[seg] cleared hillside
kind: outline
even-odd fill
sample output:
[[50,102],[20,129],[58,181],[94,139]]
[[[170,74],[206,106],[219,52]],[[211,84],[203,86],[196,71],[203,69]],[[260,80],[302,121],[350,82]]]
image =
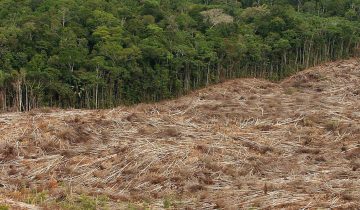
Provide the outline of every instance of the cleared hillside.
[[180,99],[153,104],[124,107],[108,110],[86,111],[40,110],[27,113],[0,114],[0,193],[4,203],[12,201],[29,202],[37,206],[65,208],[90,206],[101,209],[106,205],[109,209],[148,207],[155,209],[162,208],[188,209],[215,208],[231,209],[257,207],[266,209],[275,208],[293,209],[322,207],[326,208],[355,209],[360,205],[360,63],[356,59],[323,65],[304,71],[280,83],[256,79],[238,79],[197,91]]

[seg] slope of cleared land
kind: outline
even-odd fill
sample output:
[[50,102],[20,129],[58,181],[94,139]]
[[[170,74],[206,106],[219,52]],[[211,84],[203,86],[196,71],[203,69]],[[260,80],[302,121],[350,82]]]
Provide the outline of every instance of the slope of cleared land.
[[86,111],[40,110],[27,113],[0,114],[0,199],[9,204],[19,202],[30,203],[34,206],[66,208],[89,208],[93,207],[115,209],[145,207],[156,209],[166,208],[187,209],[232,209],[256,207],[267,209],[331,208],[342,209],[354,209],[360,207],[360,62],[356,59],[325,64],[302,72],[279,83],[256,79],[238,79],[197,91],[179,99],[165,102],[106,110]]

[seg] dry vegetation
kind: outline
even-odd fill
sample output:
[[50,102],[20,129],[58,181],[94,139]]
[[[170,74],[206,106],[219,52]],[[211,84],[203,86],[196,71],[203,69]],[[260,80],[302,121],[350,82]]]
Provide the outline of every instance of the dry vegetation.
[[[28,113],[0,114],[0,193],[4,203],[20,202],[24,209],[40,206],[45,208],[94,209],[150,208],[197,209],[234,209],[243,208],[280,209],[316,208],[357,209],[360,205],[360,61],[350,60],[326,64],[300,73],[278,84],[256,79],[244,79],[234,80],[198,91],[180,99],[155,104],[121,107],[112,110],[84,111],[39,110]],[[24,203],[34,204],[29,207]]]

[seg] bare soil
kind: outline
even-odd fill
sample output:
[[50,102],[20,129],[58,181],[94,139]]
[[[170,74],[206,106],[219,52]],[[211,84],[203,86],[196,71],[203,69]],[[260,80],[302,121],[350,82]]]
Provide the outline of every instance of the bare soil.
[[[106,197],[106,209],[140,208],[160,209],[164,208],[181,209],[314,209],[321,208],[344,209],[360,209],[360,60],[352,60],[329,63],[303,71],[279,83],[256,79],[237,79],[194,92],[179,99],[153,104],[142,104],[131,107],[121,107],[110,110],[58,110],[54,109],[36,110],[29,113],[8,113],[0,115],[0,201],[18,209],[45,208],[65,208],[62,202],[70,196]],[[28,197],[44,193],[43,199],[29,201]],[[34,204],[30,208],[25,202]],[[22,205],[16,207],[16,202]]]

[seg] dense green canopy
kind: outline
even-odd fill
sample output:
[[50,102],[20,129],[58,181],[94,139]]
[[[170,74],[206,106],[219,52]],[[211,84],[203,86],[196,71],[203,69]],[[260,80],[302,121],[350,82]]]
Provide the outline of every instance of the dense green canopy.
[[349,57],[358,53],[360,40],[360,0],[158,0],[0,0],[0,109],[9,110],[27,110],[42,106],[51,106],[85,108],[104,108],[124,104],[154,101],[181,95],[193,89],[230,78],[245,76],[260,76],[272,79],[280,79],[296,71],[325,61]]

